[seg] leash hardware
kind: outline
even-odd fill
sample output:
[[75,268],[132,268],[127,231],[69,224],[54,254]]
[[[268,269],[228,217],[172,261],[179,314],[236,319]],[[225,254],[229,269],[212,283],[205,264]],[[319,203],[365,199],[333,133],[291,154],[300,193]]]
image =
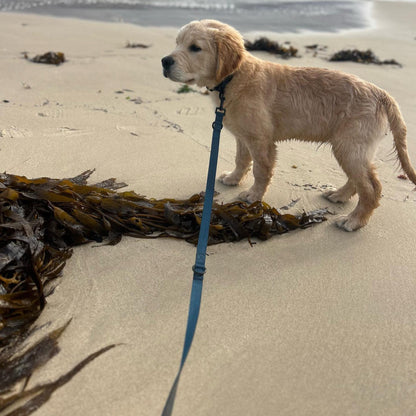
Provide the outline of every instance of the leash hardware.
[[215,130],[220,130],[224,127],[223,126],[222,122],[214,121],[212,124],[212,128]]
[[224,93],[225,85],[219,92],[220,106],[216,108],[215,113],[222,112],[224,116],[225,114],[225,110],[223,106],[225,101],[225,97]]
[[220,106],[221,107],[216,107],[215,111],[216,117],[215,121],[212,124],[212,128],[215,130],[220,130],[224,127],[223,126],[222,120],[226,113],[226,109],[224,108],[223,107],[223,101],[225,100],[222,100]]
[[203,280],[204,275],[206,271],[206,267],[199,265],[195,264],[192,268],[192,269],[194,272],[194,280]]

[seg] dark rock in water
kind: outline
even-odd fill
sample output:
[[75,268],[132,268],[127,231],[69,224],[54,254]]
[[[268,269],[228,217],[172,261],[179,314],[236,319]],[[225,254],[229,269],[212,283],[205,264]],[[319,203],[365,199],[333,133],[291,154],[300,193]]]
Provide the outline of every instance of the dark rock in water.
[[281,55],[284,58],[296,57],[298,50],[292,46],[284,47],[286,46],[280,46],[278,42],[272,41],[265,37],[262,37],[252,42],[245,40],[245,48],[249,51],[266,51],[270,53]]

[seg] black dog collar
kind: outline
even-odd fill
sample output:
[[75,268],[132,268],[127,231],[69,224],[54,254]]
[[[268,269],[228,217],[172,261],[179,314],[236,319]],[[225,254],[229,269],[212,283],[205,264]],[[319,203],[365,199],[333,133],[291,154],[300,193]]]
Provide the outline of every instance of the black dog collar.
[[220,83],[212,89],[211,89],[207,87],[208,90],[212,92],[213,91],[217,91],[221,93],[224,93],[224,91],[228,83],[232,80],[233,76],[233,74],[232,74],[230,75],[229,75]]

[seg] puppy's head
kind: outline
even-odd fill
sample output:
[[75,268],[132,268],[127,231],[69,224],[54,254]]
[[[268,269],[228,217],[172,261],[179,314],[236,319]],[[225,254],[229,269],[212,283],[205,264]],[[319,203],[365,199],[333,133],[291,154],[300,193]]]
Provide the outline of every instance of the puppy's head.
[[169,55],[162,59],[163,72],[164,76],[169,78],[173,81],[201,86],[207,86],[211,88],[218,84],[229,75],[233,73],[239,68],[245,52],[243,37],[234,29],[230,26],[214,20],[202,20],[192,22],[183,27],[179,32],[176,40],[177,46],[175,50]]

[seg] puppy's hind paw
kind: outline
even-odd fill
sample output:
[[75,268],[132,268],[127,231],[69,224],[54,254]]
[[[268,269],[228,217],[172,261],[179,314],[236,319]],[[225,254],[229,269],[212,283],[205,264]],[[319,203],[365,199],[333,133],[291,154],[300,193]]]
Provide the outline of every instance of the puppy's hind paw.
[[242,192],[238,195],[238,199],[251,203],[262,200],[262,195],[259,195],[254,192],[250,190]]
[[237,178],[233,173],[234,172],[223,172],[218,178],[219,181],[225,185],[230,186],[235,186],[239,185],[241,178]]
[[340,193],[336,191],[338,190],[329,190],[331,191],[324,192],[322,195],[323,197],[331,202],[336,203],[345,203],[350,198],[347,198],[339,194]]

